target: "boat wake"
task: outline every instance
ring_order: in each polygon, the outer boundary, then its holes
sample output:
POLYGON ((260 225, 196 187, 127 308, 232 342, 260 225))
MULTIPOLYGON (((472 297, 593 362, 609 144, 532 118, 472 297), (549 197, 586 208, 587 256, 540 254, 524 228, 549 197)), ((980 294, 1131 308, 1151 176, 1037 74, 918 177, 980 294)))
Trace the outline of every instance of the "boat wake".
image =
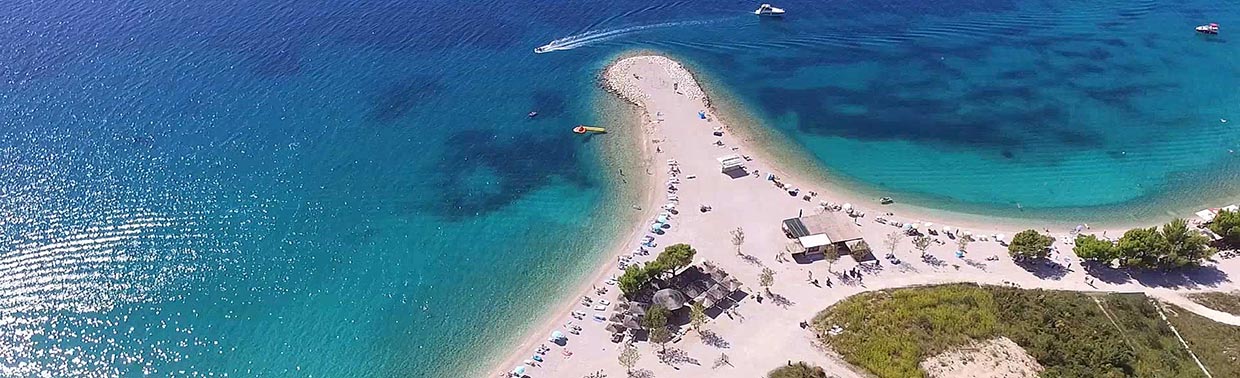
POLYGON ((535 48, 534 52, 539 54, 557 51, 569 50, 580 47, 605 41, 627 35, 654 29, 670 28, 674 27, 707 24, 722 21, 723 19, 715 20, 681 21, 643 25, 639 25, 620 28, 589 31, 554 40, 544 45, 535 48))

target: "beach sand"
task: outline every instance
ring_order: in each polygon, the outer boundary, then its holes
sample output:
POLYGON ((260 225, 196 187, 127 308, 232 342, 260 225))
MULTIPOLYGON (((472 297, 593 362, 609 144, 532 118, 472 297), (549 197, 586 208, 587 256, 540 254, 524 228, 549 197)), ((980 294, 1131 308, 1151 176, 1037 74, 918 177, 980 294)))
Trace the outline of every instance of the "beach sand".
MULTIPOLYGON (((1176 303, 1188 302, 1178 294, 1190 291, 1227 291, 1239 288, 1224 277, 1240 270, 1240 259, 1225 260, 1213 267, 1224 279, 1189 277, 1164 277, 1157 280, 1114 279, 1089 281, 1072 254, 1068 232, 1055 231, 1055 258, 1070 269, 1039 268, 1032 272, 1015 264, 1007 255, 1006 248, 994 240, 972 242, 964 259, 956 257, 957 243, 940 232, 927 252, 943 263, 933 265, 923 262, 907 237, 900 242, 895 254, 903 263, 895 267, 883 259, 883 270, 866 273, 860 283, 842 284, 838 274, 859 265, 848 255, 833 263, 777 261, 777 253, 784 251, 787 240, 780 227, 782 219, 821 212, 820 201, 842 202, 843 195, 824 184, 800 179, 765 160, 763 151, 752 150, 715 117, 708 98, 689 71, 675 61, 661 56, 637 56, 620 59, 606 68, 601 81, 608 90, 633 104, 642 117, 642 158, 654 163, 642 208, 644 219, 610 252, 607 264, 558 308, 549 309, 547 321, 511 349, 511 354, 492 370, 492 376, 504 376, 533 355, 540 344, 550 347, 544 362, 526 368, 526 377, 581 377, 600 371, 610 377, 627 376, 616 358, 623 344, 613 343, 603 323, 590 320, 594 313, 608 314, 579 304, 580 295, 616 302, 621 290, 602 282, 608 277, 621 274, 615 257, 632 252, 667 198, 665 184, 670 177, 667 162, 671 158, 680 165, 679 206, 665 235, 658 236, 649 256, 635 256, 640 263, 651 259, 668 244, 688 243, 697 250, 696 264, 707 259, 740 280, 751 294, 759 292, 758 278, 764 266, 776 272, 771 292, 787 298, 789 304, 781 307, 768 300, 760 304, 751 296, 739 302, 732 316, 721 314, 704 325, 724 342, 707 345, 693 330, 667 347, 682 350, 692 361, 671 365, 659 362, 656 344, 637 342, 641 356, 636 368, 652 371, 655 376, 702 377, 732 376, 757 377, 790 361, 804 361, 825 367, 830 374, 842 377, 864 377, 817 343, 814 333, 798 326, 832 304, 859 292, 914 285, 962 282, 1067 290, 1141 292, 1176 303), (731 154, 751 156, 746 165, 750 175, 733 178, 722 173, 717 158, 731 154), (790 194, 764 178, 772 172, 787 185, 801 188, 800 194, 817 193, 808 201, 790 194), (746 237, 740 251, 753 258, 740 257, 728 231, 743 228, 746 237), (569 336, 564 347, 545 341, 554 330, 569 336), (829 276, 835 285, 818 287, 808 282, 811 275, 824 283, 829 276), (568 322, 583 327, 580 335, 569 334, 568 322), (721 354, 727 354, 730 365, 713 366, 721 354), (570 317, 573 310, 587 313, 584 321, 570 317), (607 294, 596 295, 594 287, 607 287, 607 294), (717 126, 724 130, 722 138, 712 134, 717 126), (713 208, 708 212, 698 211, 701 204, 713 208)), ((875 217, 890 210, 876 203, 853 203, 865 216, 854 219, 878 259, 889 252, 883 241, 898 228, 875 222, 875 217)), ((983 235, 1006 234, 1008 238, 1025 227, 939 222, 923 215, 913 220, 898 214, 883 217, 893 221, 933 223, 936 231, 945 225, 983 235)), ((1218 312, 1204 315, 1238 325, 1240 319, 1226 318, 1218 312)), ((1108 230, 1109 236, 1119 237, 1120 230, 1108 230)))

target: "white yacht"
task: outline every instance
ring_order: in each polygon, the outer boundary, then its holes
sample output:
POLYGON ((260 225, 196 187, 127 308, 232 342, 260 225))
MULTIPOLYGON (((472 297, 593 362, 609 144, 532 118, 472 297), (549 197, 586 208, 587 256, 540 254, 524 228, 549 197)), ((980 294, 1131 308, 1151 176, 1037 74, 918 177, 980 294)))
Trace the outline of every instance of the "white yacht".
POLYGON ((774 7, 769 4, 763 4, 756 10, 754 12, 755 15, 764 16, 768 16, 777 17, 782 16, 785 12, 783 9, 774 7))

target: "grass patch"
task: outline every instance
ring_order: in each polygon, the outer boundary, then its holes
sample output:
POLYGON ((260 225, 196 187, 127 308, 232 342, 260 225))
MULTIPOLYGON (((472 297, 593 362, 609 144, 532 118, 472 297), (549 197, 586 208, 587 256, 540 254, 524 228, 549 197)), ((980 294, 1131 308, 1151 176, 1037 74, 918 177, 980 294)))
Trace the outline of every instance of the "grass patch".
POLYGON ((1225 325, 1172 305, 1165 305, 1169 310, 1166 315, 1169 321, 1181 335, 1192 350, 1214 377, 1240 377, 1240 327, 1225 325))
POLYGON ((902 289, 865 293, 847 299, 821 312, 814 321, 822 340, 850 362, 880 377, 925 377, 917 363, 931 356, 970 343, 1005 336, 1017 343, 1043 366, 1042 377, 1195 377, 1204 376, 1144 295, 1088 295, 1082 293, 957 284, 902 289), (825 332, 838 324, 846 330, 836 337, 825 332))
POLYGON ((1240 293, 1206 292, 1201 293, 1196 293, 1187 295, 1188 298, 1204 306, 1215 310, 1229 313, 1235 315, 1240 316, 1240 293))

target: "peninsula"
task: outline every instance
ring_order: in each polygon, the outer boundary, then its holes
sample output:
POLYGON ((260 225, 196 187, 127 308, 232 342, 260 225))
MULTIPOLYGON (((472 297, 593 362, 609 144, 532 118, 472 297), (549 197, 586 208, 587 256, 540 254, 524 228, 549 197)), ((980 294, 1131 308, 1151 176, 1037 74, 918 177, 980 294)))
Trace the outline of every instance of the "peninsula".
POLYGON ((1115 292, 1142 293, 1225 324, 1240 325, 1240 317, 1194 303, 1185 295, 1199 291, 1224 292, 1240 288, 1225 276, 1240 271, 1240 258, 1210 261, 1213 279, 1186 274, 1176 284, 1136 279, 1097 279, 1084 269, 1071 243, 1078 234, 1118 237, 1124 230, 1089 229, 1054 230, 1028 225, 1053 239, 1044 262, 1032 267, 1010 258, 1007 243, 1024 228, 1001 229, 987 224, 943 223, 936 219, 889 213, 877 199, 855 204, 828 185, 785 172, 762 151, 746 144, 745 129, 723 123, 692 73, 676 61, 661 55, 625 57, 609 65, 602 74, 602 86, 632 105, 642 121, 641 138, 643 155, 653 166, 643 205, 644 220, 634 227, 630 238, 620 240, 592 281, 559 308, 548 310, 548 319, 494 368, 490 376, 566 377, 624 377, 633 369, 662 377, 760 377, 777 368, 799 361, 822 367, 832 376, 860 377, 869 375, 823 345, 813 323, 821 311, 856 294, 920 285, 968 283, 1006 287, 1104 293, 1115 292), (707 304, 706 318, 691 320, 709 332, 694 332, 684 323, 663 344, 676 352, 672 356, 651 340, 665 337, 631 330, 643 322, 631 314, 641 311, 622 297, 622 267, 649 267, 665 247, 680 244, 692 246, 692 267, 675 265, 661 277, 671 283, 686 270, 695 270, 709 284, 694 292, 670 295, 660 289, 651 300, 677 307, 707 304), (628 347, 636 350, 633 366, 622 366, 619 356, 628 347))

